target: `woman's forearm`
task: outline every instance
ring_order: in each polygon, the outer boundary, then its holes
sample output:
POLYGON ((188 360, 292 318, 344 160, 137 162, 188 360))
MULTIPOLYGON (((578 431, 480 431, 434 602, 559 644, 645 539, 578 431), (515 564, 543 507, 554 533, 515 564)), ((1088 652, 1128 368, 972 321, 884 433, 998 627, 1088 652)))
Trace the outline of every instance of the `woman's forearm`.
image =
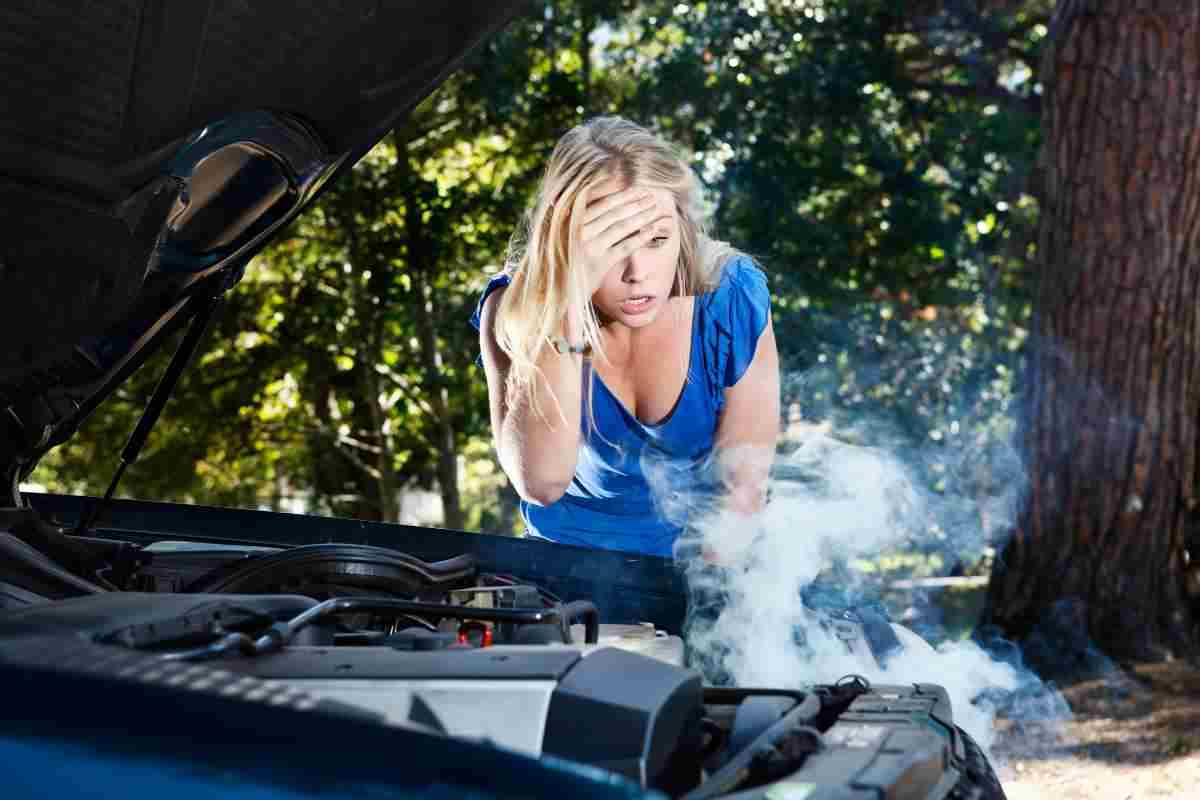
POLYGON ((773 445, 760 443, 741 445, 727 448, 718 455, 721 480, 724 488, 726 505, 732 510, 747 515, 759 513, 765 506, 774 451, 773 445))
POLYGON ((533 397, 514 398, 503 421, 497 443, 502 465, 521 497, 527 501, 541 505, 548 505, 558 500, 569 486, 576 468, 581 426, 583 356, 579 354, 561 354, 547 345, 537 361, 538 371, 532 390, 533 397))

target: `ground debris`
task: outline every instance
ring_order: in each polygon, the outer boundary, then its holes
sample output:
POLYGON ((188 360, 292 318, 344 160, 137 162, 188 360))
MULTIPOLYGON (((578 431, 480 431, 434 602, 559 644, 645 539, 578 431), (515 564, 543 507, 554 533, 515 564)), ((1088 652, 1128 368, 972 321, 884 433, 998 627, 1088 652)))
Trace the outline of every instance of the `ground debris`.
POLYGON ((998 736, 992 757, 1009 800, 1023 800, 1048 797, 1058 800, 1119 800, 1149 798, 1200 798, 1200 669, 1183 661, 1118 668, 1105 677, 1059 686, 1073 714, 1070 720, 1046 723, 1018 723, 1001 718, 997 723, 998 736))

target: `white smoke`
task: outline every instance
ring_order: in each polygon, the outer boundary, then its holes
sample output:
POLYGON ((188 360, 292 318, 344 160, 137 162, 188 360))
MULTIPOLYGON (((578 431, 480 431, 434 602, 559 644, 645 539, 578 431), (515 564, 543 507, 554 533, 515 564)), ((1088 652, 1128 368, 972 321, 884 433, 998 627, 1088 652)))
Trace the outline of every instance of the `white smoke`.
MULTIPOLYGON (((988 753, 995 738, 996 703, 1010 707, 1017 692, 1039 706, 1034 715, 1044 717, 1048 708, 1061 718, 1066 708, 1060 697, 1021 665, 997 660, 972 641, 947 642, 934 649, 909 632, 899 631, 910 644, 884 666, 851 654, 841 640, 819 623, 820 614, 804 602, 801 595, 831 563, 872 557, 909 546, 941 527, 934 523, 972 517, 979 536, 979 519, 986 525, 1011 526, 1019 484, 976 501, 987 508, 964 509, 961 497, 948 509, 943 498, 923 489, 903 460, 885 449, 845 443, 815 429, 804 436, 799 447, 777 465, 776 473, 791 473, 792 480, 774 482, 771 501, 760 513, 749 516, 718 507, 691 512, 688 534, 681 538, 676 555, 687 573, 694 605, 704 605, 698 598, 721 598, 712 615, 695 614, 686 633, 691 649, 710 675, 719 674, 742 686, 794 687, 832 682, 851 672, 878 684, 937 683, 947 688, 956 720, 988 753)), ((666 514, 680 513, 697 495, 679 488, 680 473, 656 463, 645 464, 666 514)), ((759 457, 763 454, 725 452, 721 459, 759 457)), ((844 594, 854 596, 857 586, 845 585, 844 594)), ((855 576, 843 573, 841 579, 853 585, 855 576)))

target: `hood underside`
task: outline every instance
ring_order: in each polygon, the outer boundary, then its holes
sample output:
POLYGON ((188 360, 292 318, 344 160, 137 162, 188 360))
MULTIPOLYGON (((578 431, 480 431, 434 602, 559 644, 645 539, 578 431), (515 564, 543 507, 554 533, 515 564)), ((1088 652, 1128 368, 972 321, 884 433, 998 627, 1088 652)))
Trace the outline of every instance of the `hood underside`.
POLYGON ((0 62, 6 77, 0 92, 0 212, 5 220, 0 250, 0 478, 15 483, 48 448, 67 439, 81 420, 167 336, 238 280, 245 263, 316 195, 325 182, 361 157, 455 69, 470 51, 527 6, 525 0, 312 0, 303 4, 234 0, 163 3, 156 0, 15 0, 0 7, 0 62))

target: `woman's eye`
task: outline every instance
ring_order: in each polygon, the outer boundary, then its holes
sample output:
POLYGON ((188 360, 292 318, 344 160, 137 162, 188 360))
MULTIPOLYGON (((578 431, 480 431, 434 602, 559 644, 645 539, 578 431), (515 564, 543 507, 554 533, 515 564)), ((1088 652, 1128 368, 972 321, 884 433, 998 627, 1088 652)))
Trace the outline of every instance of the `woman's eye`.
POLYGON ((660 247, 668 241, 669 237, 664 235, 662 236, 657 236, 652 238, 650 242, 650 246, 655 247, 660 247))

